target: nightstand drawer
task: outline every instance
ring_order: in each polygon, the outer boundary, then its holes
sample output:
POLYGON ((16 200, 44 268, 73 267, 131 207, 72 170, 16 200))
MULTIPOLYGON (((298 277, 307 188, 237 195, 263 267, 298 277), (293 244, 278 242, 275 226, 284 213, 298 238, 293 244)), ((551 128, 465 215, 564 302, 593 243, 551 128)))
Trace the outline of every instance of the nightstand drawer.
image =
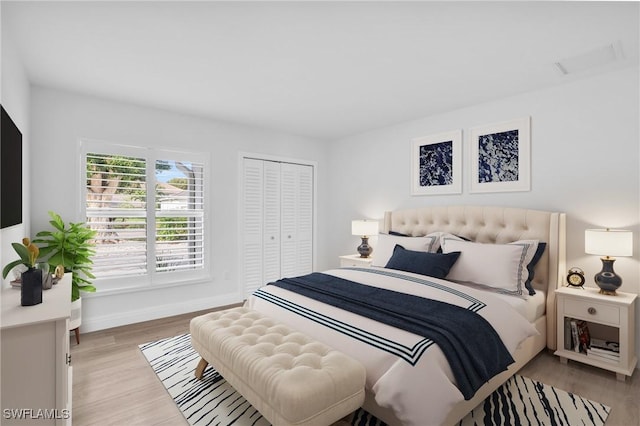
POLYGON ((620 311, 619 307, 596 303, 589 301, 566 299, 564 301, 564 312, 566 316, 580 318, 589 321, 595 321, 615 325, 620 325, 620 311))

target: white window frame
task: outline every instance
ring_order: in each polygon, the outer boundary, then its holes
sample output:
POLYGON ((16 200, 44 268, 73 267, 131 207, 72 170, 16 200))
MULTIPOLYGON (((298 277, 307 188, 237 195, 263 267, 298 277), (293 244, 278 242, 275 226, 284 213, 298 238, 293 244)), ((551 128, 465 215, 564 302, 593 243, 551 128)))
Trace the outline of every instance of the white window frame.
POLYGON ((147 227, 147 274, 132 276, 111 277, 95 278, 94 283, 99 289, 95 296, 134 289, 151 289, 159 287, 201 283, 211 281, 211 229, 209 217, 209 205, 211 198, 210 190, 211 164, 209 153, 181 151, 173 149, 141 147, 114 143, 91 139, 79 139, 79 146, 79 192, 78 201, 80 216, 84 222, 87 218, 86 205, 86 155, 90 153, 125 156, 141 158, 146 159, 147 190, 146 209, 147 227), (157 160, 185 161, 203 164, 204 168, 203 183, 204 187, 203 218, 204 231, 203 236, 203 268, 195 270, 188 270, 164 272, 159 273, 155 271, 156 260, 155 255, 156 223, 155 207, 151 208, 148 206, 155 206, 155 169, 157 160))

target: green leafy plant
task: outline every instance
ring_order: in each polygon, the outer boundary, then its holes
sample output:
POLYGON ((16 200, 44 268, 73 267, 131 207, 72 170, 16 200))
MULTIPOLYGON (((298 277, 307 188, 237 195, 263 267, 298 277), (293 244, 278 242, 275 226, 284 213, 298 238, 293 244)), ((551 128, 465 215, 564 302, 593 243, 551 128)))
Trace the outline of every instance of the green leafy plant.
POLYGON ((26 236, 22 241, 22 243, 12 243, 12 246, 20 258, 11 262, 5 266, 2 273, 4 279, 12 269, 20 264, 24 265, 28 268, 33 268, 38 260, 39 252, 39 247, 29 240, 26 236))
POLYGON ((63 266, 66 272, 72 272, 72 302, 80 298, 80 292, 95 292, 96 288, 91 282, 95 277, 91 272, 93 264, 92 258, 95 253, 93 240, 97 232, 88 227, 85 223, 70 223, 66 225, 58 214, 49 210, 49 214, 52 219, 49 223, 54 227, 54 231, 42 231, 36 234, 37 238, 34 242, 41 244, 40 255, 54 268, 59 265, 63 266))

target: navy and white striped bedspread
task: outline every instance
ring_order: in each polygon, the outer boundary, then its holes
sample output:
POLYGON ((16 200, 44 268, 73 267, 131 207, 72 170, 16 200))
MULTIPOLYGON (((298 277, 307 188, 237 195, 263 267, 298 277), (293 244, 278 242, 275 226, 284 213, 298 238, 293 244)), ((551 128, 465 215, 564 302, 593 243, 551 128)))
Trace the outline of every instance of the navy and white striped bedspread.
POLYGON ((334 276, 320 273, 313 273, 308 275, 292 278, 284 278, 271 284, 322 302, 366 317, 427 338, 435 342, 444 353, 451 367, 459 388, 466 400, 470 399, 481 386, 494 376, 505 370, 514 360, 491 325, 476 312, 447 303, 387 289, 372 287, 334 276))
MULTIPOLYGON (((374 397, 378 406, 390 408, 403 425, 423 425, 426 417, 433 425, 442 423, 455 404, 464 400, 464 396, 458 387, 458 382, 441 348, 430 338, 373 320, 274 285, 267 285, 254 292, 247 300, 246 306, 308 335, 360 361, 367 368, 366 388, 374 397)), ((382 268, 342 268, 323 272, 326 274, 369 286, 381 288, 447 303, 477 313, 493 327, 511 356, 522 341, 538 333, 535 327, 506 303, 493 294, 443 280, 382 268)))

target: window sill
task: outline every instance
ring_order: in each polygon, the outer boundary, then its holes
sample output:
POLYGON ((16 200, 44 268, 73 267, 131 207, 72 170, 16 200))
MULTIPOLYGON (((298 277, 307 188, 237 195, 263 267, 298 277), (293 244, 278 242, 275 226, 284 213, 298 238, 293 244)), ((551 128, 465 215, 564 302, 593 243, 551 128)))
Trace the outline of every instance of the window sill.
POLYGON ((146 282, 143 284, 133 285, 127 285, 116 288, 109 288, 107 287, 113 284, 107 284, 103 287, 101 287, 99 281, 94 283, 98 291, 91 293, 82 292, 81 295, 84 298, 96 298, 122 294, 143 292, 148 291, 156 291, 168 288, 207 284, 211 284, 214 280, 209 276, 202 276, 204 277, 190 278, 185 280, 159 283, 152 283, 146 282))

